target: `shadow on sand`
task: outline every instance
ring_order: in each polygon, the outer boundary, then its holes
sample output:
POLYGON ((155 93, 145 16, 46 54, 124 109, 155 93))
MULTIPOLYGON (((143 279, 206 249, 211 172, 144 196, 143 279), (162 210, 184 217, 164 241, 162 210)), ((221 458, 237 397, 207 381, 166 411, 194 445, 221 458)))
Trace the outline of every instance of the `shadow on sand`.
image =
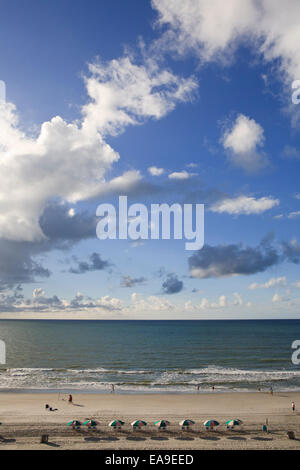
POLYGON ((200 439, 208 440, 212 441, 216 441, 220 440, 220 437, 212 436, 200 436, 200 439))
POLYGON ((47 446, 57 448, 61 446, 57 444, 52 442, 48 442, 46 443, 42 443, 47 446))
POLYGON ((15 443, 16 441, 16 439, 8 439, 2 436, 0 436, 0 443, 15 443))
POLYGON ((269 437, 253 437, 250 439, 260 441, 272 441, 273 439, 272 437, 268 438, 269 437))
POLYGON ((153 436, 152 435, 151 440, 162 441, 166 441, 170 439, 167 437, 157 436, 153 436))
POLYGON ((194 439, 194 437, 181 436, 179 437, 175 437, 176 440, 185 441, 193 441, 194 439))

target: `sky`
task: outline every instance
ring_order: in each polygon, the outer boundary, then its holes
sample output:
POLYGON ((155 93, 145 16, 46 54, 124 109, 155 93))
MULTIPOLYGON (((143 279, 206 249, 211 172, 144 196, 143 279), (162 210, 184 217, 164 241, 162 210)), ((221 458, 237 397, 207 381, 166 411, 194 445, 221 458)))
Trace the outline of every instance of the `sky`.
POLYGON ((0 101, 0 318, 135 319, 227 319, 300 318, 300 192, 299 183, 300 157, 300 105, 297 100, 300 76, 300 5, 298 0, 226 0, 132 0, 90 1, 74 0, 0 0, 0 79, 6 84, 6 100, 0 101), (99 240, 96 234, 98 205, 104 203, 113 204, 118 211, 118 197, 126 195, 131 204, 204 204, 204 245, 201 250, 185 250, 185 240, 99 240))

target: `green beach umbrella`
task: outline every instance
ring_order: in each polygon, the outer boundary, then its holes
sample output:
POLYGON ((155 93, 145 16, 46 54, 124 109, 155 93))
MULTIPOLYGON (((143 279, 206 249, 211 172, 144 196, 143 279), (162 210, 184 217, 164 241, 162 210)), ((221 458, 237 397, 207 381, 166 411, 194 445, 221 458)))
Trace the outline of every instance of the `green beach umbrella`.
POLYGON ((131 425, 133 427, 142 427, 147 425, 147 422, 146 422, 142 420, 136 420, 132 422, 131 425))
POLYGON ((170 422, 166 420, 159 420, 155 422, 154 425, 158 427, 164 427, 164 428, 170 425, 170 422))
POLYGON ((215 427, 219 425, 219 422, 213 419, 209 420, 206 420, 204 423, 205 426, 208 427, 215 427))
POLYGON ((237 426, 242 424, 243 422, 242 420, 238 419, 232 419, 228 421, 225 424, 228 426, 237 426))
POLYGON ((125 423, 121 420, 116 419, 116 420, 111 421, 109 424, 110 427, 119 427, 124 425, 125 423))
POLYGON ((87 420, 83 423, 83 424, 88 427, 94 427, 98 425, 99 424, 98 422, 94 420, 89 419, 87 420))
POLYGON ((181 426, 188 426, 193 425, 196 423, 193 420, 189 419, 185 419, 179 422, 180 427, 181 426))
POLYGON ((68 421, 67 426, 77 427, 82 425, 82 423, 78 420, 73 420, 69 422, 68 421))

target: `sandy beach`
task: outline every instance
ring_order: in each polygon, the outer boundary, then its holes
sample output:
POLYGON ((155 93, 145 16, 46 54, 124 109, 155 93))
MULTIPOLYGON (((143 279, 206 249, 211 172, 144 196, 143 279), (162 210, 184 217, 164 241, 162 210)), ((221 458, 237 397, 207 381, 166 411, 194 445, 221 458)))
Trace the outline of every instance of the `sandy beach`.
POLYGON ((75 394, 73 404, 67 403, 65 395, 40 393, 29 394, 17 393, 0 393, 0 420, 2 424, 0 430, 0 450, 49 449, 57 450, 76 449, 139 449, 143 450, 152 449, 300 449, 300 413, 291 411, 291 402, 300 403, 300 393, 291 393, 279 392, 272 395, 264 392, 255 393, 221 393, 178 395, 159 395, 75 394), (72 419, 84 420, 88 418, 94 418, 101 423, 96 430, 89 430, 83 427, 79 430, 72 430, 65 424, 72 419), (223 423, 231 418, 241 418, 244 423, 243 427, 228 431, 223 423), (216 431, 205 431, 203 424, 204 419, 217 419, 221 424, 216 431), (121 432, 112 430, 106 425, 114 418, 122 419, 126 423, 121 432), (184 418, 192 418, 196 423, 192 430, 182 431, 177 423, 184 418), (133 431, 129 423, 137 418, 147 420, 148 426, 142 430, 133 431), (168 419, 172 425, 165 431, 157 431, 153 424, 156 419, 168 419), (40 434, 49 434, 49 444, 40 444, 40 434), (286 435, 286 430, 294 430, 297 440, 289 440, 286 435), (262 427, 268 418, 269 433, 262 433, 262 427), (45 404, 49 404, 55 411, 45 410, 45 404))

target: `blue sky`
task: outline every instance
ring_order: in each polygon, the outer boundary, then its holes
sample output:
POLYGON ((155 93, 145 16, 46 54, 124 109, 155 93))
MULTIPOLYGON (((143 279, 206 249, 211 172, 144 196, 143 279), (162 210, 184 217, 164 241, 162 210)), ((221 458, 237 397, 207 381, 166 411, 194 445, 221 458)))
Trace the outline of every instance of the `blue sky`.
POLYGON ((292 104, 292 82, 300 78, 300 54, 297 50, 300 6, 296 0, 289 0, 289 8, 283 9, 282 2, 275 0, 245 0, 243 6, 236 0, 222 1, 214 0, 208 5, 204 0, 102 1, 82 1, 0 0, 0 77, 7 85, 6 103, 0 106, 0 149, 2 161, 0 184, 0 281, 0 308, 2 317, 81 318, 297 318, 300 312, 300 261, 299 116, 300 105, 292 104), (128 195, 129 203, 205 203, 205 247, 198 252, 185 251, 184 241, 148 240, 136 244, 129 240, 97 240, 95 210, 101 202, 116 203, 121 194, 128 195), (152 167, 162 169, 160 175, 153 174, 152 167))

